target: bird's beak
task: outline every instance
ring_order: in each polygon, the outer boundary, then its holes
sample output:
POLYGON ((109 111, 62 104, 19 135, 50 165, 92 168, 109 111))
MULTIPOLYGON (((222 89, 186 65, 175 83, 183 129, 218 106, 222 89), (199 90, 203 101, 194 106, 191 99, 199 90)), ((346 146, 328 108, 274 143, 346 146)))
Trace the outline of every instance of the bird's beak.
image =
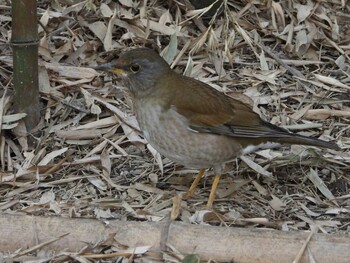
POLYGON ((120 68, 116 68, 116 67, 115 63, 111 62, 111 63, 102 64, 98 66, 92 68, 98 71, 103 71, 113 73, 117 75, 122 75, 126 74, 126 72, 125 70, 120 68))

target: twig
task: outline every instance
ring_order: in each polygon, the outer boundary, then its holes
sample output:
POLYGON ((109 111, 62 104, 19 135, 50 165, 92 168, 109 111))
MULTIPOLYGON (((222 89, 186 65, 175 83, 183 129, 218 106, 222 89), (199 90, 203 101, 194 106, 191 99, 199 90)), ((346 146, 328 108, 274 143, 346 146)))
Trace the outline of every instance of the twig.
POLYGON ((72 108, 81 112, 88 114, 90 113, 90 111, 84 108, 80 107, 79 106, 72 103, 66 101, 62 101, 63 104, 72 108))
POLYGON ((318 227, 314 227, 316 228, 313 228, 306 240, 301 248, 294 261, 292 262, 295 263, 299 263, 302 256, 313 235, 315 234, 318 229, 318 227))
POLYGON ((306 79, 302 73, 298 70, 292 67, 287 64, 274 53, 269 49, 262 44, 259 44, 260 47, 271 57, 282 66, 291 74, 294 76, 296 76, 301 79, 306 79))

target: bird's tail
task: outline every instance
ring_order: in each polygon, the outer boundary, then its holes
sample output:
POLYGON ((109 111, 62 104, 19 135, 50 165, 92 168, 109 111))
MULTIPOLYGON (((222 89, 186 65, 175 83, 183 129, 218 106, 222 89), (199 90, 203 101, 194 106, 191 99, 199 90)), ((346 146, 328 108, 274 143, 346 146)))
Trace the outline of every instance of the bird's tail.
POLYGON ((297 134, 293 134, 290 136, 282 137, 277 140, 279 143, 294 144, 306 145, 319 147, 332 149, 335 150, 340 150, 339 146, 337 144, 330 142, 324 141, 319 139, 308 137, 301 135, 297 134))

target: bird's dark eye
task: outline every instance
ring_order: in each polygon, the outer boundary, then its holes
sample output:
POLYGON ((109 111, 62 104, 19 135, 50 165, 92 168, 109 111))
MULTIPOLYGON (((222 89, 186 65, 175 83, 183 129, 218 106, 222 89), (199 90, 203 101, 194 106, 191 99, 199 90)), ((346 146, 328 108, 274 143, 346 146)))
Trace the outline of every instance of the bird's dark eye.
POLYGON ((134 73, 135 73, 139 71, 140 71, 141 67, 139 64, 133 64, 130 66, 130 70, 134 73))

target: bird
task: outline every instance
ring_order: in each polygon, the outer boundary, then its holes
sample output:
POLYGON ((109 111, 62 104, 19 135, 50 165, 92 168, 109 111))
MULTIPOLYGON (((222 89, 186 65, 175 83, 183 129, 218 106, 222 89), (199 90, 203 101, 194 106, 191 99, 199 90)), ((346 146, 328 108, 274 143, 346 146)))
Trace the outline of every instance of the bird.
POLYGON ((224 164, 234 160, 239 156, 263 149, 278 147, 284 144, 299 144, 339 150, 338 144, 296 134, 263 120, 250 106, 213 88, 209 85, 193 78, 182 75, 172 70, 167 62, 154 50, 147 48, 135 48, 121 54, 118 59, 93 68, 117 75, 128 89, 132 100, 133 106, 140 129, 148 143, 161 154, 169 159, 186 167, 200 170, 184 197, 188 198, 193 195, 198 184, 208 168, 212 168, 215 174, 207 205, 207 209, 212 209, 216 191, 224 164))

